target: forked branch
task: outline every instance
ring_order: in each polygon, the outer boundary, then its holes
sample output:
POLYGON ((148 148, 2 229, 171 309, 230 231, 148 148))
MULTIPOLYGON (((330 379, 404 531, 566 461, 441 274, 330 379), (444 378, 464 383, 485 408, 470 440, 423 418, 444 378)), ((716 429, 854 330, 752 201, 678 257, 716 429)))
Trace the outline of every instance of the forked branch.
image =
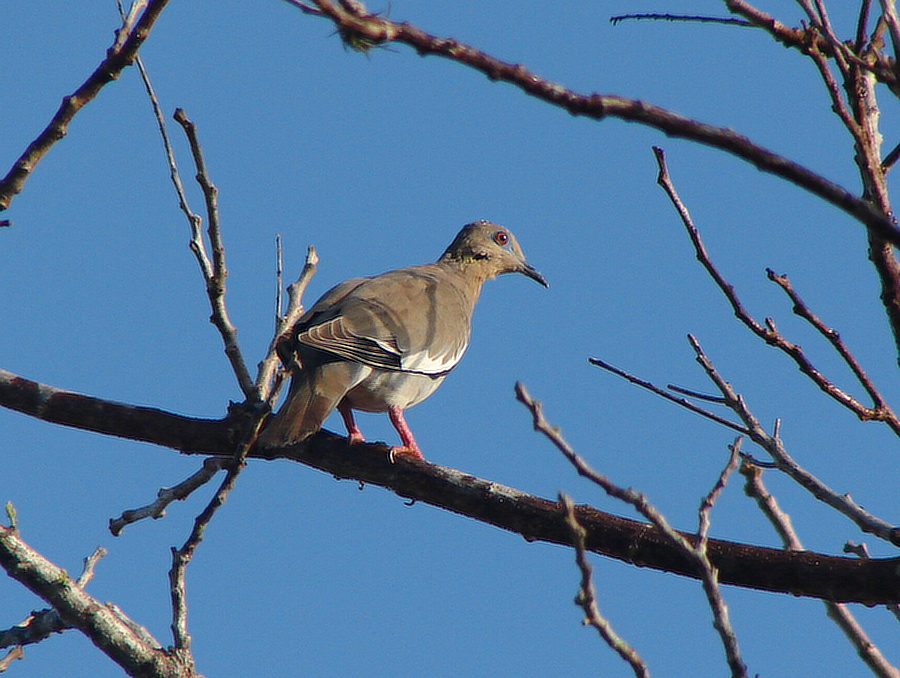
POLYGON ((659 169, 657 182, 663 189, 676 209, 694 248, 696 257, 726 298, 736 318, 766 343, 780 350, 793 360, 799 370, 809 378, 818 388, 864 421, 881 421, 888 425, 895 434, 900 435, 900 420, 881 395, 871 380, 843 342, 837 332, 826 325, 805 305, 789 283, 786 276, 780 276, 768 269, 768 277, 786 292, 794 304, 793 311, 808 322, 829 341, 873 401, 872 406, 867 406, 837 386, 814 366, 800 346, 784 337, 770 318, 765 319, 765 324, 760 323, 747 311, 733 287, 725 278, 712 261, 687 208, 679 196, 669 174, 664 151, 659 147, 652 147, 659 169))
POLYGON ((150 675, 174 678, 194 678, 192 667, 186 666, 177 658, 136 630, 137 625, 125 618, 121 611, 96 599, 69 577, 65 570, 55 565, 25 543, 14 528, 0 526, 0 565, 14 578, 58 611, 62 620, 83 632, 96 646, 132 676, 150 675))

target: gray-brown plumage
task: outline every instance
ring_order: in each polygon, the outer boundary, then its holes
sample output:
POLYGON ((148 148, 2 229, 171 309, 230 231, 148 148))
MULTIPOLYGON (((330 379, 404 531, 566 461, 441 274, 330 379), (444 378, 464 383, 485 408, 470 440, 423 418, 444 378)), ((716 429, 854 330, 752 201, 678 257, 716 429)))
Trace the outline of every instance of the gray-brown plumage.
POLYGON ((402 411, 428 397, 460 360, 469 342, 471 316, 483 283, 502 273, 520 272, 547 287, 546 279, 526 262, 519 244, 508 230, 485 220, 466 224, 436 263, 399 269, 372 277, 348 280, 332 288, 303 315, 278 348, 283 361, 294 368, 289 394, 283 406, 264 428, 258 443, 264 447, 279 447, 300 442, 319 430, 327 416, 337 407, 343 417, 351 443, 365 440, 354 421, 352 410, 387 412, 403 443, 393 451, 421 458, 421 452, 405 421, 402 411))

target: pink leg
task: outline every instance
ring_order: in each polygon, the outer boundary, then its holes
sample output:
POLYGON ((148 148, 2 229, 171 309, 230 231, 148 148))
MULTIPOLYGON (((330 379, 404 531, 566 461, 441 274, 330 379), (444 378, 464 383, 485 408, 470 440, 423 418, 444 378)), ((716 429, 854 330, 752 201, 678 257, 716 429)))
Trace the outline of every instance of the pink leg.
POLYGON ((402 409, 398 407, 390 407, 388 410, 390 420, 400 436, 403 443, 403 447, 392 447, 391 454, 402 454, 416 458, 423 459, 424 458, 405 420, 402 409))
POLYGON ((364 437, 357 425, 354 418, 351 407, 343 400, 337 408, 343 419, 348 435, 349 442, 352 444, 363 442, 365 441, 364 437))

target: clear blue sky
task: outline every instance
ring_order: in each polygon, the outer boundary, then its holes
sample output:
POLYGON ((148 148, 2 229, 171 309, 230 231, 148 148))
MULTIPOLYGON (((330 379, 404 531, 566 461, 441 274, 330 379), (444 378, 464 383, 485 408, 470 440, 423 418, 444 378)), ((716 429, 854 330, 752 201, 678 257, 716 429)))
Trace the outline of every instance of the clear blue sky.
MULTIPOLYGON (((710 391, 684 337, 693 332, 763 422, 782 418, 782 436, 798 461, 887 521, 900 521, 895 488, 900 466, 895 438, 827 402, 784 357, 748 335, 695 261, 678 219, 655 182, 654 143, 667 149, 671 173, 716 261, 757 318, 772 316, 839 384, 858 390, 824 343, 790 315, 790 305, 764 275, 765 266, 787 274, 820 316, 839 330, 890 399, 898 396, 895 361, 861 227, 825 204, 730 157, 628 123, 579 120, 462 67, 397 45, 363 55, 343 49, 330 24, 280 2, 171 2, 141 52, 166 113, 180 105, 196 123, 220 200, 230 273, 227 301, 249 364, 255 365, 270 339, 273 307, 273 238, 282 234, 288 274, 299 272, 307 244, 315 244, 322 260, 307 300, 346 278, 435 259, 464 222, 486 218, 513 229, 533 265, 551 281, 548 291, 517 275, 488 283, 475 314, 473 342, 464 360, 434 395, 407 415, 427 459, 549 498, 564 489, 578 501, 632 515, 574 474, 550 444, 531 430, 529 415, 513 398, 513 382, 521 379, 578 451, 615 481, 642 489, 681 529, 695 527, 697 505, 724 464, 733 435, 588 365, 595 355, 653 380, 710 391)), ((394 496, 287 462, 252 462, 211 527, 188 572, 189 618, 199 670, 207 676, 475 676, 630 675, 628 668, 580 622, 572 553, 394 496)), ((153 117, 135 69, 129 69, 81 112, 4 215, 15 223, 0 233, 0 367, 60 387, 199 417, 219 417, 240 394, 223 355, 167 172, 153 117)), ((393 2, 371 8, 463 41, 576 90, 642 98, 716 125, 729 126, 857 191, 851 144, 840 128, 811 63, 752 30, 711 25, 607 22, 614 13, 655 10, 725 14, 718 2, 640 3, 393 2)), ((212 488, 113 539, 106 522, 198 469, 201 460, 150 446, 56 427, 0 410, 0 500, 15 503, 24 540, 73 573, 98 543, 110 549, 88 590, 115 603, 167 643, 169 546, 181 544, 212 488)), ((4 173, 59 105, 99 63, 118 23, 114 2, 7 1, 0 5, 0 171, 4 173)), ((594 557, 600 607, 660 676, 723 675, 727 670, 698 583, 594 557)), ((817 601, 725 588, 748 670, 763 675, 868 675, 817 601)), ((121 671, 74 631, 27 649, 9 676, 119 676, 121 671)), ((838 554, 845 539, 862 539, 852 526, 770 471, 766 478, 809 548, 838 554)), ((713 514, 712 535, 741 542, 779 544, 734 477, 713 514)), ((12 581, 0 579, 0 628, 10 627, 42 603, 12 581)), ((860 618, 885 651, 896 648, 896 626, 886 611, 859 609, 860 618)), ((397 440, 384 416, 360 415, 360 426, 372 439, 397 440)), ((882 98, 887 150, 896 142, 897 109, 882 98)), ((852 34, 854 13, 833 2, 832 16, 845 37, 852 34)), ((765 7, 793 25, 801 10, 784 0, 765 7)), ((184 179, 193 175, 183 138, 171 126, 184 179)), ((869 539, 875 556, 893 552, 869 539)))

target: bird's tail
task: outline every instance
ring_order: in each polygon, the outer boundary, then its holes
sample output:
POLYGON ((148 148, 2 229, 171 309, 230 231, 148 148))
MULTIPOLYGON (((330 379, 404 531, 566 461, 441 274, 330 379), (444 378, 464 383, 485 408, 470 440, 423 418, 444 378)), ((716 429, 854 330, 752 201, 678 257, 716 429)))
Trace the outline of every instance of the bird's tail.
POLYGON ((283 447, 299 443, 319 430, 328 416, 336 407, 353 383, 352 370, 346 370, 347 363, 335 362, 296 372, 292 378, 288 396, 280 409, 268 422, 259 437, 257 444, 261 447, 268 448, 283 447))

